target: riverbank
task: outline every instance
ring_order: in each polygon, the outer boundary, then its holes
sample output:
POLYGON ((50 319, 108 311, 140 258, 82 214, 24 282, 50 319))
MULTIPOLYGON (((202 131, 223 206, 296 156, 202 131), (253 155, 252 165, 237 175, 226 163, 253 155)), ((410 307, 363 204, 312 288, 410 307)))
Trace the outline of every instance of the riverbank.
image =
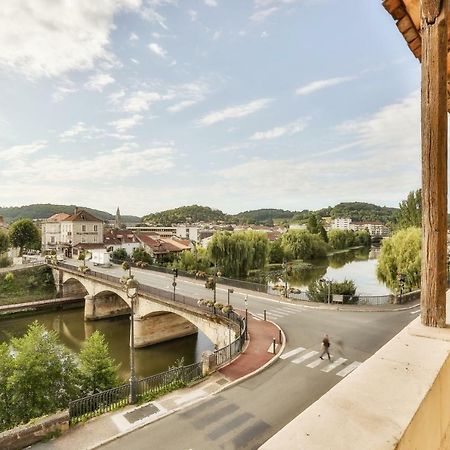
POLYGON ((0 273, 0 306, 51 299, 56 298, 56 289, 51 270, 47 265, 38 266, 22 268, 18 267, 10 268, 0 273))
POLYGON ((37 311, 43 312, 81 308, 84 306, 85 299, 78 296, 73 297, 61 298, 56 298, 44 300, 37 300, 29 302, 18 303, 6 305, 0 305, 0 319, 18 315, 24 315, 33 314, 37 311))

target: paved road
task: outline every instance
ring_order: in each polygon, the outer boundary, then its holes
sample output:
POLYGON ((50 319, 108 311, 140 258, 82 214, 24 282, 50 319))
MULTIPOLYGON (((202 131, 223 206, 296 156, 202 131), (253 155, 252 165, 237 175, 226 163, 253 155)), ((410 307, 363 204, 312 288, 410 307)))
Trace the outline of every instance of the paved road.
MULTIPOLYGON (((418 314, 418 310, 395 312, 351 312, 313 309, 268 299, 255 293, 248 296, 249 311, 260 315, 266 308, 268 319, 276 321, 283 329, 287 337, 287 346, 281 359, 264 372, 190 408, 162 419, 130 434, 103 447, 109 449, 146 449, 150 447, 165 449, 245 449, 256 448, 264 442, 349 373, 397 333, 418 314), (323 333, 329 333, 331 341, 332 363, 317 359, 323 333)), ((171 288, 172 277, 163 274, 133 270, 140 282, 167 289, 171 288)), ((211 292, 194 281, 178 278, 177 293, 199 297, 211 297, 211 292)), ((230 299, 235 306, 243 308, 244 293, 235 290, 230 299)), ((221 302, 226 302, 226 288, 218 288, 217 296, 221 302)), ((119 267, 101 270, 116 275, 124 274, 119 267)))

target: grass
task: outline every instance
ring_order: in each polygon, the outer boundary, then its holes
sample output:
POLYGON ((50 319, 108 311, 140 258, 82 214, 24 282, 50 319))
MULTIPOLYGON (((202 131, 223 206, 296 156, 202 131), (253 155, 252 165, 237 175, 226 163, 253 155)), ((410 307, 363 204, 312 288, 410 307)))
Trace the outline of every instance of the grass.
POLYGON ((56 297, 56 290, 51 270, 46 266, 40 266, 31 268, 24 270, 12 272, 8 272, 0 274, 0 305, 14 304, 32 301, 43 300, 56 297))

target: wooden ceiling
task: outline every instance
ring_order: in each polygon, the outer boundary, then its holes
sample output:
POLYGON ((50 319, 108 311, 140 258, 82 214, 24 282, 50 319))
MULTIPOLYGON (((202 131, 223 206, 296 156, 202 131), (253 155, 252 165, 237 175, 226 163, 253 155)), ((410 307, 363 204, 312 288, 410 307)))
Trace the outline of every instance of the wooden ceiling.
MULTIPOLYGON (((397 27, 402 34, 413 54, 421 61, 421 46, 420 23, 420 10, 421 0, 383 0, 382 4, 384 7, 391 15, 396 22, 397 27)), ((450 55, 448 55, 447 61, 448 93, 450 93, 450 55)), ((450 41, 450 21, 449 23, 448 37, 450 41)), ((450 101, 448 101, 448 109, 450 112, 450 101)))

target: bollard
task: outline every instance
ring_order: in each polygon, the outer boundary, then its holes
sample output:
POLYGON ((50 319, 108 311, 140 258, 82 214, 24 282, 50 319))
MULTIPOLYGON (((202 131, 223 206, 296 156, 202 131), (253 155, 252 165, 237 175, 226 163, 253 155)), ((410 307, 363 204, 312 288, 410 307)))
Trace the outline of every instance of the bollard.
POLYGON ((266 321, 266 311, 264 308, 264 321, 266 321))
POLYGON ((279 333, 279 342, 281 346, 282 343, 282 332, 280 328, 279 333))
POLYGON ((273 354, 277 353, 276 352, 276 340, 277 339, 273 338, 273 354))

